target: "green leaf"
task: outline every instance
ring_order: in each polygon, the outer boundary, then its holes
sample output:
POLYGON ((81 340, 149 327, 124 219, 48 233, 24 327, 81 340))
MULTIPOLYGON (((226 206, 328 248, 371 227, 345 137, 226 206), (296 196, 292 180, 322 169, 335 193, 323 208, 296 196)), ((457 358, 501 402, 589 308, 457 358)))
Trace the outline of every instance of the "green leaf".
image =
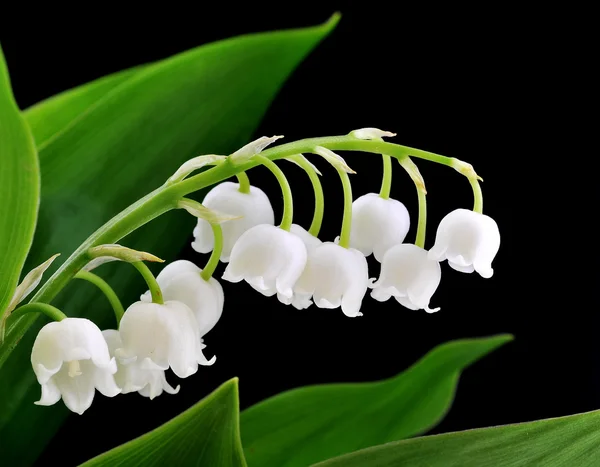
POLYGON ((1 48, 0 49, 0 318, 10 302, 15 290, 33 238, 39 201, 40 180, 37 154, 30 131, 20 113, 13 96, 8 73, 1 48))
MULTIPOLYGON (((200 154, 228 154, 247 143, 279 88, 300 62, 336 25, 338 16, 317 27, 243 36, 207 45, 142 68, 120 82, 116 77, 104 96, 98 98, 96 85, 87 85, 50 102, 54 109, 44 109, 44 102, 27 113, 36 111, 42 182, 42 207, 31 260, 33 266, 60 251, 64 259, 95 230, 117 213, 161 184, 185 161, 200 154), (61 129, 52 124, 55 115, 67 125, 61 129), (82 111, 85 101, 92 105, 82 111), (49 130, 41 129, 47 121, 49 130)), ((68 414, 61 403, 46 409, 32 404, 40 397, 40 389, 30 368, 29 357, 36 332, 45 321, 41 318, 25 336, 36 317, 29 315, 19 320, 7 334, 5 346, 0 347, 0 366, 10 350, 23 335, 21 342, 0 370, 0 456, 7 465, 27 465, 35 459, 68 414)), ((121 241, 122 245, 152 253, 168 261, 175 257, 191 235, 196 220, 181 209, 166 214, 121 241)), ((110 309, 97 291, 73 282, 52 303, 71 316, 86 316, 103 328, 115 327, 110 309)), ((145 285, 129 265, 109 264, 95 271, 108 281, 125 303, 137 300, 145 285)))
POLYGON ((533 422, 429 436, 394 442, 366 449, 317 464, 320 467, 385 467, 400 466, 423 467, 527 467, 535 466, 554 467, 594 467, 599 465, 600 453, 600 410, 566 417, 541 420, 533 422))
POLYGON ((61 93, 32 106, 26 110, 25 115, 34 136, 37 147, 41 147, 56 135, 65 130, 87 111, 91 111, 94 105, 100 101, 111 91, 119 85, 132 78, 134 74, 141 71, 144 67, 136 67, 103 77, 79 87, 61 93))
POLYGON ((238 380, 235 378, 223 384, 208 396, 187 410, 151 432, 100 455, 86 462, 81 466, 140 467, 162 466, 166 465, 231 467, 246 466, 239 433, 239 413, 238 380))
POLYGON ((249 466, 280 467, 304 466, 362 448, 423 433, 434 426, 444 417, 452 402, 459 377, 461 371, 493 350, 512 340, 511 335, 499 335, 494 337, 453 341, 436 347, 410 368, 390 379, 374 383, 334 384, 305 387, 281 393, 242 412, 241 421, 242 441, 249 466))

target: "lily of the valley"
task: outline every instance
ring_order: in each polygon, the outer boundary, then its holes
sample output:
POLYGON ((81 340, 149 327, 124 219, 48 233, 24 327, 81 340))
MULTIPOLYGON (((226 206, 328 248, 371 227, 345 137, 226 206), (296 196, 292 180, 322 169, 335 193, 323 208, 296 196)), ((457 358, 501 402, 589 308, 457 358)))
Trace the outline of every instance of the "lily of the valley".
POLYGON ((278 297, 281 302, 287 305, 291 304, 291 305, 300 310, 305 309, 312 305, 312 292, 302 292, 300 291, 311 287, 306 283, 310 274, 306 273, 309 268, 311 251, 322 244, 321 240, 311 234, 304 228, 296 224, 291 225, 290 232, 300 238, 303 242, 307 250, 307 262, 303 271, 303 273, 295 284, 293 290, 293 297, 285 297, 278 293, 278 297))
MULTIPOLYGON (((226 213, 232 216, 240 216, 240 218, 228 221, 222 225, 223 239, 223 247, 220 259, 224 262, 228 262, 234 245, 243 233, 255 226, 262 224, 274 225, 274 212, 267 195, 259 188, 251 186, 249 193, 243 193, 239 191, 240 184, 231 182, 224 182, 217 185, 208 192, 202 203, 204 207, 214 211, 226 213)), ((199 253, 207 253, 213 250, 214 244, 214 235, 210 223, 200 217, 193 233, 195 239, 191 246, 199 253)))
POLYGON ((368 286, 368 266, 365 256, 358 250, 351 248, 344 248, 332 242, 325 242, 310 251, 306 268, 294 289, 295 294, 302 296, 312 296, 316 306, 320 308, 341 308, 344 314, 349 317, 363 316, 360 310, 362 302, 368 286))
POLYGON ((402 202, 390 198, 386 199, 374 193, 370 193, 357 198, 352 205, 352 224, 350 242, 350 246, 361 251, 366 257, 373 253, 376 260, 381 262, 386 251, 391 247, 403 242, 410 227, 410 219, 408 211, 402 202))
POLYGON ((500 233, 496 222, 489 216, 466 209, 457 209, 444 217, 438 226, 435 243, 429 252, 429 259, 440 261, 447 259, 450 266, 457 271, 468 273, 476 271, 484 278, 489 278, 494 274, 491 264, 500 247, 500 233))
POLYGON ((298 236, 273 225, 258 225, 243 233, 232 249, 230 261, 222 276, 225 280, 236 283, 245 280, 256 290, 267 296, 271 296, 277 294, 285 299, 292 299, 294 285, 304 270, 307 260, 307 250, 304 243, 298 236))
POLYGON ((124 364, 138 362, 142 370, 166 370, 170 367, 178 377, 185 378, 197 372, 199 365, 212 365, 216 359, 207 360, 202 353, 203 346, 199 332, 199 327, 194 314, 188 306, 178 301, 168 301, 163 304, 140 302, 133 303, 126 311, 121 321, 119 331, 123 345, 115 350, 115 356, 124 364))
POLYGON ((110 357, 109 350, 100 330, 92 321, 81 318, 68 318, 47 324, 39 332, 34 343, 31 356, 32 366, 42 390, 41 399, 35 404, 48 406, 54 404, 62 398, 65 404, 71 411, 81 414, 91 406, 96 389, 105 396, 112 397, 122 392, 113 379, 118 367, 115 359, 110 357))
MULTIPOLYGON (((199 334, 201 338, 214 327, 222 315, 224 300, 223 288, 218 281, 212 277, 207 281, 200 276, 202 269, 189 261, 183 260, 178 260, 167 265, 156 278, 162 292, 164 300, 181 302, 188 306, 194 313, 198 326, 199 334)), ((150 303, 152 300, 149 290, 140 297, 141 301, 150 303)))
MULTIPOLYGON (((115 381, 122 389, 122 393, 125 394, 132 392, 137 392, 146 397, 153 399, 158 396, 164 391, 170 394, 175 394, 179 392, 179 385, 175 389, 167 382, 164 370, 158 369, 142 369, 142 361, 133 361, 123 365, 117 358, 117 371, 115 375, 115 381)), ((107 343, 110 354, 114 356, 115 350, 123 346, 119 331, 110 329, 101 331, 107 343)))
POLYGON ((439 263, 428 258, 427 251, 413 244, 402 244, 391 247, 384 255, 379 279, 370 286, 373 290, 370 296, 379 301, 386 301, 393 296, 401 305, 413 310, 423 309, 430 313, 437 311, 441 308, 429 309, 429 301, 439 285, 441 278, 441 269, 439 263))

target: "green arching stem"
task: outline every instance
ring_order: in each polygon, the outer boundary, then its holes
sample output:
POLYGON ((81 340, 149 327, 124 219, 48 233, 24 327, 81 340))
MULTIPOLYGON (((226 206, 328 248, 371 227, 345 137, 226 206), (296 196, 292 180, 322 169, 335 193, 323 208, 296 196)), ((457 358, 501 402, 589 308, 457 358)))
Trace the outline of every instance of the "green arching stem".
POLYGON ((317 237, 320 231, 322 224, 324 212, 324 198, 323 189, 318 175, 312 165, 303 157, 292 156, 291 159, 293 160, 305 170, 312 184, 315 198, 315 203, 313 219, 308 231, 313 236, 317 237))
MULTIPOLYGON (((32 302, 51 302, 74 276, 88 261, 87 251, 91 248, 105 244, 113 244, 137 229, 166 212, 177 208, 178 201, 186 195, 228 179, 261 164, 260 160, 255 157, 240 165, 233 164, 229 159, 210 169, 175 183, 166 183, 133 204, 104 224, 82 243, 49 279, 43 285, 32 298, 32 302)), ((426 151, 383 141, 369 140, 361 140, 349 135, 309 138, 269 148, 262 152, 261 156, 272 160, 276 160, 298 154, 311 152, 315 147, 320 146, 337 151, 355 151, 389 155, 399 160, 412 156, 452 167, 454 159, 426 151)), ((36 314, 30 314, 13 321, 7 330, 5 342, 0 346, 0 366, 5 362, 12 350, 36 318, 36 314)))
POLYGON ((74 277, 78 279, 86 280, 94 285, 105 295, 113 309, 117 324, 117 329, 125 310, 119 298, 110 285, 103 279, 97 275, 88 271, 81 270, 74 277))
POLYGON ((416 164, 409 157, 400 161, 400 165, 404 168, 413 181, 417 190, 418 200, 418 220, 416 237, 415 241, 415 245, 424 249, 425 242, 427 217, 426 194, 425 183, 416 164))
POLYGON ((248 194, 250 193, 250 182, 247 173, 242 171, 236 174, 237 179, 239 184, 239 189, 237 190, 241 193, 248 194))
POLYGON ((392 165, 391 156, 384 154, 382 154, 383 164, 383 174, 382 183, 379 196, 384 199, 389 199, 391 189, 392 177, 392 165))
POLYGON ((147 285, 150 291, 153 303, 160 304, 164 304, 162 292, 154 276, 146 264, 142 261, 129 263, 132 265, 139 271, 147 285))
POLYGON ((469 181, 473 190, 474 202, 473 211, 478 213, 482 213, 483 207, 483 199, 481 187, 478 180, 475 178, 470 178, 469 181))
POLYGON ((418 220, 417 231, 415 241, 415 245, 419 247, 424 248, 425 244, 426 228, 427 216, 426 193, 421 189, 417 185, 418 203, 418 220))
POLYGON ((348 248, 350 243, 350 239, 352 216, 352 204, 353 200, 352 195, 352 190, 350 180, 348 174, 343 170, 338 168, 337 170, 342 182, 344 197, 344 204, 342 225, 339 243, 339 245, 345 248, 348 248))
POLYGON ((253 159, 259 162, 270 170, 275 176, 281 187, 282 191, 284 206, 282 220, 279 227, 284 230, 289 231, 293 221, 293 200, 291 188, 288 181, 283 172, 273 161, 263 155, 254 155, 253 159))
POLYGON ((217 223, 211 223, 211 227, 213 232, 214 238, 214 246, 210 257, 200 275, 206 281, 210 280, 219 262, 223 247, 223 237, 221 225, 217 223))
MULTIPOLYGON (((105 244, 113 244, 150 221, 177 207, 179 199, 198 190, 218 183, 261 164, 262 163, 255 157, 237 167, 229 160, 201 173, 189 177, 182 181, 161 186, 118 214, 97 230, 82 244, 71 255, 61 266, 43 285, 33 297, 32 301, 49 302, 62 290, 71 279, 88 261, 87 252, 90 248, 105 244)), ((304 139, 266 149, 260 155, 271 160, 276 160, 298 154, 311 152, 317 145, 339 151, 355 151, 372 153, 380 155, 385 153, 399 160, 412 156, 452 167, 455 159, 426 151, 383 141, 369 140, 361 140, 349 135, 304 139)), ((22 323, 27 327, 36 317, 30 317, 30 323, 22 323)), ((0 365, 2 362, 2 355, 0 355, 0 365)), ((15 338, 20 338, 21 332, 15 338)))
POLYGON ((20 307, 13 311, 11 315, 12 318, 19 318, 28 313, 43 313, 51 319, 55 321, 61 321, 67 317, 62 311, 55 307, 49 304, 37 302, 33 302, 20 307))

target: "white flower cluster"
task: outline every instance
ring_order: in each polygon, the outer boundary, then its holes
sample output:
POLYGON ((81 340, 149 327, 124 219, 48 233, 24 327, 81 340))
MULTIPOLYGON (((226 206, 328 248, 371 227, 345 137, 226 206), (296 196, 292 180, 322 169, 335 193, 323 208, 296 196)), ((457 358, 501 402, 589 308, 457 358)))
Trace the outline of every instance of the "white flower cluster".
POLYGON ((202 351, 205 347, 201 338, 213 328, 222 314, 224 299, 222 287, 215 279, 204 280, 200 275, 201 269, 189 261, 182 260, 168 264, 156 278, 166 301, 162 304, 152 303, 149 291, 125 311, 118 330, 101 330, 89 320, 81 318, 68 318, 45 325, 39 333, 32 348, 31 363, 43 391, 37 405, 52 405, 62 398, 66 406, 74 412, 81 414, 91 406, 96 389, 109 398, 121 393, 137 392, 151 399, 165 392, 172 394, 179 392, 179 387, 174 388, 166 381, 165 372, 170 368, 179 378, 185 378, 197 372, 199 365, 212 365, 217 358, 206 359, 202 351))
MULTIPOLYGON (((403 243, 410 226, 409 212, 401 202, 393 199, 385 199, 374 193, 361 196, 353 202, 350 248, 344 248, 333 242, 323 242, 294 223, 289 232, 260 219, 274 219, 273 210, 265 193, 254 186, 250 194, 238 193, 237 184, 231 184, 226 191, 219 186, 206 196, 205 205, 209 208, 237 214, 243 217, 223 224, 223 234, 227 240, 222 258, 228 264, 222 278, 232 282, 247 281, 254 289, 267 296, 277 295, 281 302, 303 310, 313 304, 320 308, 341 308, 344 314, 350 317, 361 316, 361 304, 368 288, 373 289, 370 296, 382 302, 393 296, 401 305, 414 310, 423 309, 430 313, 439 309, 429 309, 429 302, 441 280, 440 262, 447 259, 451 267, 462 272, 477 272, 483 277, 490 278, 493 272, 491 263, 499 248, 500 236, 496 222, 488 216, 464 209, 458 209, 448 214, 439 224, 435 244, 429 252, 413 244, 403 243), (366 257, 371 254, 382 264, 378 281, 369 280, 366 257)), ((193 247, 204 253, 210 250, 209 231, 203 220, 198 220, 193 247)))
MULTIPOLYGON (((436 312, 428 305, 441 280, 440 262, 446 260, 454 270, 469 273, 475 271, 487 279, 494 273, 491 264, 501 244, 497 223, 488 216, 470 210, 458 209, 448 214, 439 224, 434 246, 428 251, 416 244, 403 243, 410 227, 409 212, 400 201, 370 193, 353 200, 348 249, 334 241, 324 242, 294 223, 288 231, 274 225, 274 212, 267 195, 257 187, 241 190, 238 183, 225 182, 216 186, 205 196, 202 209, 234 216, 222 225, 222 247, 220 260, 228 264, 222 278, 231 282, 245 281, 265 296, 277 296, 280 302, 303 310, 313 304, 320 308, 340 308, 347 317, 361 316, 362 301, 368 289, 375 300, 385 301, 393 297, 407 309, 436 312), (372 254, 381 265, 379 279, 370 279, 366 257, 372 254)), ((88 319, 68 318, 48 324, 40 331, 33 346, 31 362, 42 389, 39 405, 51 405, 62 399, 69 409, 80 414, 90 407, 96 390, 109 397, 122 393, 137 392, 151 399, 165 391, 172 394, 179 392, 166 381, 165 371, 170 369, 181 379, 197 372, 199 365, 212 365, 217 357, 208 360, 203 354, 203 336, 213 328, 222 314, 224 299, 222 287, 214 278, 205 279, 200 268, 188 261, 175 261, 164 268, 156 279, 165 304, 154 303, 149 291, 125 311, 118 329, 101 330, 88 319)), ((193 249, 206 254, 215 248, 213 225, 200 217, 194 232, 193 249)), ((247 146, 231 156, 245 161, 268 144, 261 139, 247 146)), ((365 139, 392 135, 377 129, 378 133, 363 135, 365 139)), ((327 150, 325 156, 334 157, 336 164, 344 160, 327 150)))

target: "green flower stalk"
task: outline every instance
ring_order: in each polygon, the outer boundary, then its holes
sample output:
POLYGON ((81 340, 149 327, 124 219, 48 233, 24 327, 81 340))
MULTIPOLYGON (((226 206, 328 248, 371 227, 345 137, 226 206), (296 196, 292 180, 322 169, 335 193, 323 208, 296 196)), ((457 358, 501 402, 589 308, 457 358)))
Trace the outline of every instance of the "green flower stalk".
POLYGON ((311 163, 302 155, 289 156, 288 160, 295 162, 298 165, 307 173, 312 185, 315 199, 315 204, 313 218, 308 231, 313 237, 318 237, 322 225, 324 212, 324 197, 322 185, 319 179, 319 175, 321 175, 311 163))
POLYGON ((246 194, 250 194, 250 181, 248 176, 245 172, 241 172, 236 175, 239 185, 238 191, 241 193, 246 194))
POLYGON ((106 281, 97 275, 88 271, 83 270, 78 272, 75 276, 76 279, 84 280, 94 285, 105 295, 111 306, 115 315, 117 326, 118 327, 125 311, 123 306, 118 296, 106 281))
POLYGON ((274 174, 281 188, 283 197, 283 203, 284 203, 282 219, 281 223, 279 227, 285 231, 289 231, 293 221, 293 198, 290 185, 282 170, 273 162, 269 159, 261 155, 257 155, 253 157, 260 162, 274 174))
MULTIPOLYGON (((392 177, 392 171, 391 156, 382 153, 383 165, 383 173, 381 187, 379 194, 373 193, 368 193, 357 198, 352 205, 352 223, 350 245, 358 250, 366 256, 373 255, 377 261, 381 262, 386 252, 393 246, 403 242, 408 232, 410 225, 410 215, 403 203, 390 197, 392 177)), ((373 128, 367 128, 350 132, 353 136, 365 140, 383 141, 382 137, 393 137, 394 133, 383 131, 373 128)))

